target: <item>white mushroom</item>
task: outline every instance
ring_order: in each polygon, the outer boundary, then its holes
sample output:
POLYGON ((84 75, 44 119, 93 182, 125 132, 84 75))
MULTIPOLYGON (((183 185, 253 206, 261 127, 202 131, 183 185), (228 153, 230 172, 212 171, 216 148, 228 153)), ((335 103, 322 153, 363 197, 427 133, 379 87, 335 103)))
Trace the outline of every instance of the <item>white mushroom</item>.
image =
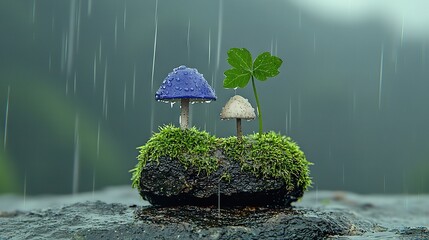
POLYGON ((222 109, 221 114, 221 119, 231 119, 236 118, 237 136, 240 140, 242 136, 241 123, 241 119, 243 119, 250 120, 255 118, 256 117, 254 108, 251 105, 248 100, 239 95, 236 95, 231 98, 230 99, 222 109))

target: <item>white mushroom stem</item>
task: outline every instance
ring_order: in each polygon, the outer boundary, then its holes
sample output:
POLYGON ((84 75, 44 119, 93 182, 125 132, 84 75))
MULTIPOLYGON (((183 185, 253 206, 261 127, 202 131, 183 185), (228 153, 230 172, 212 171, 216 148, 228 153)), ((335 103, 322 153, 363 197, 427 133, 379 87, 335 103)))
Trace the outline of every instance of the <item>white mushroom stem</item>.
POLYGON ((181 108, 180 123, 181 129, 188 129, 188 125, 189 107, 189 99, 181 99, 181 108))
POLYGON ((237 138, 240 139, 242 138, 242 134, 241 123, 241 118, 236 118, 236 122, 237 134, 237 138))

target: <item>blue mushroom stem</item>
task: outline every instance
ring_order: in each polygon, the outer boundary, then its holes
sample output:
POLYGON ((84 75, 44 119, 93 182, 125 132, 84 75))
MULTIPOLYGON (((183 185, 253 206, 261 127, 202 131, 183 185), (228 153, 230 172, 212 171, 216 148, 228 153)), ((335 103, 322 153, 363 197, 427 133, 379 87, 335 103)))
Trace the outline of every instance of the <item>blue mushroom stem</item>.
POLYGON ((181 108, 180 123, 181 129, 188 129, 188 125, 189 107, 189 99, 181 99, 181 108))

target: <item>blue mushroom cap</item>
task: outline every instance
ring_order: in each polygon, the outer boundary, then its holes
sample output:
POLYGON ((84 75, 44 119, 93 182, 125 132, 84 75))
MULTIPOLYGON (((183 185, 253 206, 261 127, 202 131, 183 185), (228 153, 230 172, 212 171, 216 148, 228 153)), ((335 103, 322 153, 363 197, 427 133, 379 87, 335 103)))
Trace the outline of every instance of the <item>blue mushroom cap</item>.
POLYGON ((180 99, 189 99, 192 101, 209 101, 216 100, 216 96, 214 91, 208 83, 204 78, 202 74, 198 72, 196 68, 188 68, 182 65, 182 66, 176 68, 165 78, 160 87, 155 94, 155 99, 158 101, 174 101, 180 99))

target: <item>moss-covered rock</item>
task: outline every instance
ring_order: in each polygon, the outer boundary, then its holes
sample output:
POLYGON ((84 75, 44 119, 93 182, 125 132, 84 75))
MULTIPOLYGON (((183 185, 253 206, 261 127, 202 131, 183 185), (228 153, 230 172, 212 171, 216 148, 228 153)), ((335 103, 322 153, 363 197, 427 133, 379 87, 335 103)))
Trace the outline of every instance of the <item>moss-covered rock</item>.
POLYGON ((308 167, 311 163, 307 161, 304 154, 294 142, 289 138, 273 132, 266 133, 261 135, 257 134, 246 136, 241 139, 235 137, 225 138, 217 138, 195 128, 183 130, 172 126, 165 126, 148 141, 145 145, 141 146, 136 167, 132 171, 133 187, 138 189, 143 198, 155 205, 217 205, 219 195, 223 206, 263 206, 267 205, 276 206, 288 206, 291 202, 296 201, 311 184, 308 167))

